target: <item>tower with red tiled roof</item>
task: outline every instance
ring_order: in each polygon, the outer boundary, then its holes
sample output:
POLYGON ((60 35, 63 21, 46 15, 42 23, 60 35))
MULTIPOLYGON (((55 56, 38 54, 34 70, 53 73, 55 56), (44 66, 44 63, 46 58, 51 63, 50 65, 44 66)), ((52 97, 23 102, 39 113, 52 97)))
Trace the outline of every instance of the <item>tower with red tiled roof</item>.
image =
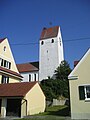
POLYGON ((54 77, 54 72, 61 62, 62 61, 64 60, 63 45, 61 34, 60 27, 58 26, 54 26, 56 27, 47 28, 43 28, 40 38, 39 55, 39 81, 44 80, 42 79, 47 79, 48 77, 52 77, 50 78, 54 77))

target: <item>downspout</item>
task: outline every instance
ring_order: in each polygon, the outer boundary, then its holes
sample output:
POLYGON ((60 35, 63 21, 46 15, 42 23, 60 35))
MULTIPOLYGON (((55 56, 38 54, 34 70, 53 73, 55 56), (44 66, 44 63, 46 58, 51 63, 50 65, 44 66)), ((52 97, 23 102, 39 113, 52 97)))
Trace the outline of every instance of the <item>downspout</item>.
POLYGON ((27 100, 25 99, 23 99, 21 100, 25 100, 21 105, 25 102, 26 102, 26 117, 27 115, 27 100))

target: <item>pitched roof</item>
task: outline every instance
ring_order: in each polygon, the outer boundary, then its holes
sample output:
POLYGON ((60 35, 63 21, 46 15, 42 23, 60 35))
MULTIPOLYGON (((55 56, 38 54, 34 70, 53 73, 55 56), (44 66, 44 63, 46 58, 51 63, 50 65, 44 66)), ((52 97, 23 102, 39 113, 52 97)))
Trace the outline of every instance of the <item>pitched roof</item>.
POLYGON ((7 75, 7 73, 13 75, 22 79, 22 76, 20 74, 9 69, 7 69, 3 67, 0 66, 0 72, 5 72, 7 75))
POLYGON ((54 26, 56 27, 47 28, 43 28, 42 32, 41 33, 40 40, 50 38, 55 37, 59 34, 58 33, 59 26, 54 26))
POLYGON ((5 38, 1 38, 3 39, 0 39, 0 43, 5 40, 5 38))
POLYGON ((37 68, 39 69, 39 61, 35 61, 37 62, 30 62, 30 64, 31 64, 37 68))
POLYGON ((12 83, 4 84, 0 84, 0 97, 24 97, 29 91, 30 90, 34 87, 33 86, 38 82, 22 82, 20 83, 12 83))
POLYGON ((22 64, 17 64, 18 71, 21 73, 24 72, 29 72, 38 71, 38 69, 39 68, 35 67, 36 66, 30 63, 24 63, 22 64))

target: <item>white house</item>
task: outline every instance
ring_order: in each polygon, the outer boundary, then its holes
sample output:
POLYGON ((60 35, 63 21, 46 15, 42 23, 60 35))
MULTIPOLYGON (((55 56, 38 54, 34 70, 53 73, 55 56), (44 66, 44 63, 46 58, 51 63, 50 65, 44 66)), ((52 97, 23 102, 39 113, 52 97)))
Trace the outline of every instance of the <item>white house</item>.
POLYGON ((19 71, 23 77, 23 81, 21 82, 29 82, 38 81, 39 77, 38 75, 39 71, 39 62, 30 62, 32 63, 27 63, 17 64, 17 67, 19 71))
POLYGON ((54 27, 48 28, 44 28, 42 31, 40 38, 39 45, 39 81, 44 80, 42 79, 47 79, 49 77, 54 77, 53 74, 54 76, 54 72, 61 62, 62 61, 64 60, 63 45, 61 34, 59 25, 54 27))

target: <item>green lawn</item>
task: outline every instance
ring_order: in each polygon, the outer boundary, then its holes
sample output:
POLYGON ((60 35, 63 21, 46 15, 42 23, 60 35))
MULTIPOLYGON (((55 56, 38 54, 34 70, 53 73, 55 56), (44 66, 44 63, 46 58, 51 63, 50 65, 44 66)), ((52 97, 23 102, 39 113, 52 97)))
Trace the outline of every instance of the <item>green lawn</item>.
MULTIPOLYGON (((65 120, 65 117, 69 115, 69 109, 68 106, 65 106, 65 105, 64 106, 53 106, 53 107, 48 107, 48 108, 46 108, 46 112, 43 113, 41 113, 37 115, 33 115, 33 116, 28 116, 26 118, 20 119, 20 120, 65 120)), ((19 119, 18 119, 19 120, 19 119)))

